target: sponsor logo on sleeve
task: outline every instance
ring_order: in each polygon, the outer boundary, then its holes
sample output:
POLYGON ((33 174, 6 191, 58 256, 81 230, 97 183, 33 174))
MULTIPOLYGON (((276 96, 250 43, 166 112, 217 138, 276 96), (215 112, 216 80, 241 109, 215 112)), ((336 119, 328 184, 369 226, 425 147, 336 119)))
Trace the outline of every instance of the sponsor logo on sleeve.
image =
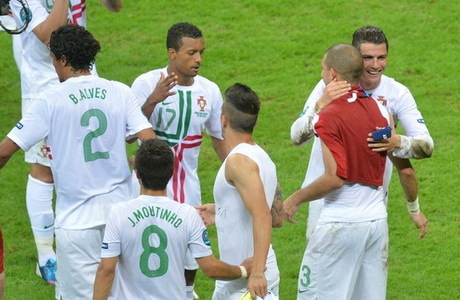
POLYGON ((108 249, 109 248, 107 243, 102 243, 102 249, 108 249))
POLYGON ((206 244, 208 246, 212 245, 210 243, 210 241, 208 235, 208 231, 206 228, 204 231, 203 229, 202 237, 204 244, 206 244))

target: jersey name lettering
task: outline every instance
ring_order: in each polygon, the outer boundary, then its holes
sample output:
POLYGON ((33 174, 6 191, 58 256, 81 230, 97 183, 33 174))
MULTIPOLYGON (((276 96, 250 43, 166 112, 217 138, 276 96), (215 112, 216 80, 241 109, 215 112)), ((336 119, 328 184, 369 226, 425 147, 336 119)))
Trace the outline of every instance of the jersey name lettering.
POLYGON ((73 94, 69 94, 69 97, 72 102, 76 104, 81 101, 85 100, 96 99, 100 99, 104 100, 105 99, 107 94, 107 90, 106 89, 102 89, 98 87, 94 87, 96 88, 81 89, 79 90, 79 94, 77 95, 73 94))
POLYGON ((177 216, 177 214, 172 212, 169 210, 159 207, 151 206, 147 206, 132 212, 133 216, 128 218, 134 228, 140 221, 150 217, 155 217, 164 220, 168 222, 176 228, 177 228, 182 224, 183 220, 177 216))

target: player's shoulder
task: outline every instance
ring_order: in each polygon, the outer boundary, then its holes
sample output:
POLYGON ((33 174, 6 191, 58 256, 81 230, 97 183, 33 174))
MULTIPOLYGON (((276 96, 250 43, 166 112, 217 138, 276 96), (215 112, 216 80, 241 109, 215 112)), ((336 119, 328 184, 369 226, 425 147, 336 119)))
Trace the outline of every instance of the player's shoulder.
POLYGON ((396 91, 401 92, 410 90, 405 86, 405 85, 391 77, 384 75, 382 75, 381 80, 381 85, 380 83, 381 88, 387 90, 392 91, 396 91))
POLYGON ((219 88, 217 84, 209 79, 203 76, 199 75, 195 76, 195 84, 199 84, 200 85, 205 86, 209 89, 215 89, 219 90, 219 88))
POLYGON ((133 83, 133 84, 137 82, 152 82, 152 80, 156 80, 152 83, 156 84, 162 73, 166 75, 167 73, 167 69, 165 68, 161 68, 157 69, 151 70, 141 74, 137 77, 135 79, 133 83))

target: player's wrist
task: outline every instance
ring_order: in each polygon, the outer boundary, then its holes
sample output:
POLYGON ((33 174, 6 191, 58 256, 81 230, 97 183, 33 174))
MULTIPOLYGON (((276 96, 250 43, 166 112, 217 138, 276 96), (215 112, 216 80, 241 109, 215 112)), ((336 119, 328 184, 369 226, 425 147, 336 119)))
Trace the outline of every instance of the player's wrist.
POLYGON ((241 271, 242 275, 241 274, 241 278, 246 278, 248 277, 248 273, 245 267, 241 265, 239 267, 241 271))
POLYGON ((410 202, 406 200, 406 204, 408 211, 410 215, 416 215, 420 213, 420 209, 418 197, 417 197, 415 201, 411 202, 410 202))

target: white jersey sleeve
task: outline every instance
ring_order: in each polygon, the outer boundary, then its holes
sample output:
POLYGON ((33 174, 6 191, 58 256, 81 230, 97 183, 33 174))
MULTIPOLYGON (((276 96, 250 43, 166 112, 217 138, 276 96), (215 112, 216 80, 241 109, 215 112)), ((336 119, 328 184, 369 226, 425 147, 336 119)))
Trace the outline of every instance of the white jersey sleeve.
MULTIPOLYGON (((28 8, 30 15, 30 21, 25 31, 25 32, 29 33, 33 31, 36 26, 40 24, 48 18, 49 12, 42 3, 38 0, 27 0, 28 8)), ((24 25, 25 21, 25 14, 24 9, 19 1, 10 1, 10 5, 12 13, 18 27, 19 28, 24 25)))
POLYGON ((141 75, 136 78, 131 86, 131 88, 138 101, 140 108, 153 91, 160 77, 161 72, 167 77, 167 72, 166 68, 161 70, 156 70, 145 73, 141 75))
POLYGON ((211 103, 212 106, 210 118, 205 123, 207 134, 218 139, 223 140, 221 125, 221 112, 223 103, 223 99, 220 91, 217 85, 213 82, 209 82, 209 89, 213 97, 211 103))
POLYGON ((105 230, 104 235, 104 241, 102 245, 101 256, 103 258, 107 258, 116 257, 121 254, 121 241, 119 229, 121 227, 119 223, 120 216, 119 215, 117 207, 119 206, 113 206, 108 216, 105 230))
POLYGON ((48 136, 49 132, 49 124, 50 114, 49 114, 47 102, 42 99, 38 99, 32 103, 30 108, 27 111, 24 116, 8 134, 7 137, 17 144, 22 150, 27 151, 38 142, 48 136), (25 123, 27 126, 23 127, 25 123))
POLYGON ((314 136, 314 131, 312 122, 317 112, 316 106, 316 102, 321 98, 325 85, 324 81, 320 80, 315 87, 308 98, 306 102, 303 110, 298 119, 292 124, 291 129, 291 138, 292 142, 296 145, 303 145, 314 136))
POLYGON ((405 135, 401 135, 401 147, 393 151, 393 155, 402 158, 424 158, 431 157, 434 146, 433 140, 429 133, 428 129, 412 95, 406 87, 404 91, 401 95, 400 101, 396 102, 396 110, 394 114, 396 122, 400 122, 405 132, 405 135))
POLYGON ((127 113, 127 132, 126 136, 130 136, 136 134, 142 130, 152 127, 151 124, 145 116, 144 116, 138 103, 138 100, 130 89, 126 86, 125 90, 126 94, 126 98, 128 103, 127 108, 128 108, 127 113))

